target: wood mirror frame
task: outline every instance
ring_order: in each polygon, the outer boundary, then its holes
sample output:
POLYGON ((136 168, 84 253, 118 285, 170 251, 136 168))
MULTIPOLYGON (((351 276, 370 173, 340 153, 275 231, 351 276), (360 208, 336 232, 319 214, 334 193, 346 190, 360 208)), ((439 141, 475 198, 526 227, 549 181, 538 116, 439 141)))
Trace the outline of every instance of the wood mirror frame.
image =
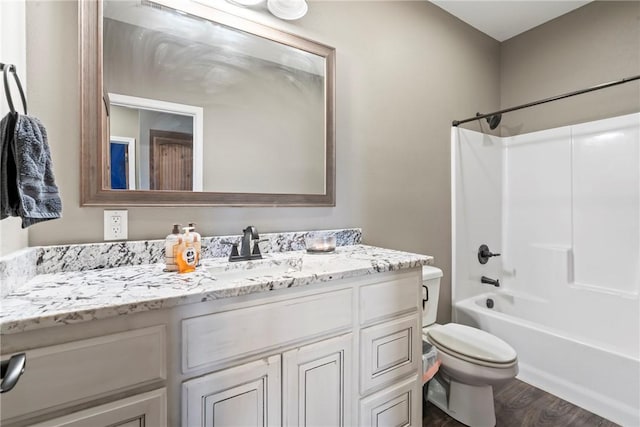
MULTIPOLYGON (((79 0, 80 38, 81 146, 81 206, 88 206, 335 206, 335 49, 318 43, 193 2, 188 2, 185 12, 243 31, 321 56, 325 61, 325 193, 319 194, 238 193, 143 190, 112 190, 107 187, 109 170, 105 165, 109 135, 107 108, 103 92, 103 43, 102 38, 103 16, 101 0, 79 0)), ((158 0, 162 4, 168 0, 158 0)))

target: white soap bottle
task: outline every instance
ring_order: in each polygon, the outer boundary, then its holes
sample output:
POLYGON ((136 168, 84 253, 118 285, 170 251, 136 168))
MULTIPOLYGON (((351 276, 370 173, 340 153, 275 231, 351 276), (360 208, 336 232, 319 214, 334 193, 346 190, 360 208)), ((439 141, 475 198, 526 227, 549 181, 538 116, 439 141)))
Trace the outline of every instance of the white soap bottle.
POLYGON ((164 251, 165 271, 178 271, 178 266, 176 262, 176 250, 181 243, 182 245, 183 237, 180 231, 182 225, 174 223, 172 233, 168 235, 165 239, 164 251))
POLYGON ((189 223, 189 227, 191 230, 191 236, 193 243, 194 248, 195 248, 198 261, 198 266, 200 265, 201 257, 201 236, 195 229, 195 223, 189 223))

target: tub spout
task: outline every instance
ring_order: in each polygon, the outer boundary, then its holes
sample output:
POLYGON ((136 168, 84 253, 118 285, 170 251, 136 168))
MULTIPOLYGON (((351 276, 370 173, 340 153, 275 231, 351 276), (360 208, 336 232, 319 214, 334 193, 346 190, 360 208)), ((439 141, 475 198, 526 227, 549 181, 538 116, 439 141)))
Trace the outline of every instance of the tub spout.
POLYGON ((493 285, 493 286, 498 287, 500 286, 499 279, 492 279, 485 276, 482 276, 481 279, 481 283, 493 285))

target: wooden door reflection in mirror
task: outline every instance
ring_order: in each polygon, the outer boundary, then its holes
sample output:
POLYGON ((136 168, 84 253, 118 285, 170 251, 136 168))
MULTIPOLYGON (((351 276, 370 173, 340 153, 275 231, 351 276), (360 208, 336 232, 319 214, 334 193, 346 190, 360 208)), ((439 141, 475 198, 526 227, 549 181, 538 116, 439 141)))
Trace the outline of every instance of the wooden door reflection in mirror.
POLYGON ((151 129, 149 138, 151 143, 150 146, 150 190, 192 191, 193 138, 192 134, 151 129))

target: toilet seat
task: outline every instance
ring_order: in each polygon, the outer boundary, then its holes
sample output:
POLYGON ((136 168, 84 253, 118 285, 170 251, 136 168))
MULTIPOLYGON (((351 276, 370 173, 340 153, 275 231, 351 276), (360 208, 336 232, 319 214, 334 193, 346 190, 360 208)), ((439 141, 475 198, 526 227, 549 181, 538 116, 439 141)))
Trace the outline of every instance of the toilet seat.
POLYGON ((511 346, 499 338, 484 331, 464 325, 450 323, 439 327, 428 330, 427 335, 430 342, 439 350, 452 356, 477 365, 495 368, 509 368, 517 364, 517 354, 511 346))

